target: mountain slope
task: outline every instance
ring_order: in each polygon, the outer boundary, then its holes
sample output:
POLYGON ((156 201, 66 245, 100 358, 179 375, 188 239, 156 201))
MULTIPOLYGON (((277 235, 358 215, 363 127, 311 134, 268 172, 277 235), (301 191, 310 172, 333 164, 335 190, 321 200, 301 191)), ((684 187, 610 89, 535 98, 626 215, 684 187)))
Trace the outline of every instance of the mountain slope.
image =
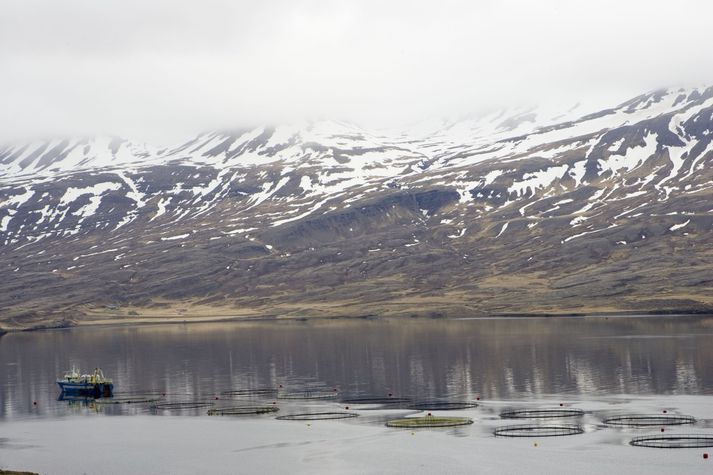
POLYGON ((358 315, 470 315, 496 312, 709 311, 711 303, 711 204, 713 144, 713 88, 657 91, 581 117, 575 111, 539 115, 537 110, 508 111, 419 131, 371 132, 348 123, 322 122, 203 134, 177 147, 160 151, 117 139, 55 142, 0 148, 0 267, 7 276, 0 285, 3 326, 28 326, 56 322, 126 320, 130 313, 142 316, 209 315, 303 316, 358 315))

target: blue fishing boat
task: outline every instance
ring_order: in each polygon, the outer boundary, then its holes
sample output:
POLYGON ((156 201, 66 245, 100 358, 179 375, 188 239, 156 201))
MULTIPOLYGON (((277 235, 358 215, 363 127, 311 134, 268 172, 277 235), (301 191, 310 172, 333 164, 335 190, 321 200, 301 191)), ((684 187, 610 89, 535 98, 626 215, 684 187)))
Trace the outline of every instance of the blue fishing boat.
POLYGON ((63 378, 56 381, 59 386, 63 395, 78 395, 98 398, 103 397, 111 397, 113 392, 113 383, 111 379, 105 377, 101 369, 97 368, 90 374, 80 374, 74 367, 72 370, 65 372, 63 378))

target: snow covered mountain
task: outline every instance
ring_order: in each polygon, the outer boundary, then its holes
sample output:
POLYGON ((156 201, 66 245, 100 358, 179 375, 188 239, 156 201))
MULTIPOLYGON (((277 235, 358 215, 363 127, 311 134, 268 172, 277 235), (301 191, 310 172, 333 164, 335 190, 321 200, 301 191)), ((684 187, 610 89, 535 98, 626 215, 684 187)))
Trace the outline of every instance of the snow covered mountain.
POLYGON ((0 325, 23 326, 60 321, 124 318, 128 315, 232 314, 259 315, 465 315, 492 312, 707 311, 711 304, 711 210, 713 143, 713 88, 656 91, 599 111, 525 109, 502 111, 477 118, 398 131, 370 131, 348 123, 329 121, 203 134, 183 144, 163 150, 115 138, 61 140, 0 147, 0 268, 6 277, 0 284, 0 325))

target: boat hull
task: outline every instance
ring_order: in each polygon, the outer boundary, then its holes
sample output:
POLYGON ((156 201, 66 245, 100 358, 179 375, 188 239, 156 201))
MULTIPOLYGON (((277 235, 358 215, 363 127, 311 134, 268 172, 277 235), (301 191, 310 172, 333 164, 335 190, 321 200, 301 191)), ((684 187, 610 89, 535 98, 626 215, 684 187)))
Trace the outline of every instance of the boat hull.
POLYGON ((77 395, 84 396, 88 396, 97 398, 102 397, 111 397, 113 392, 113 384, 109 383, 87 384, 89 383, 77 383, 62 381, 57 381, 58 386, 63 394, 77 395))

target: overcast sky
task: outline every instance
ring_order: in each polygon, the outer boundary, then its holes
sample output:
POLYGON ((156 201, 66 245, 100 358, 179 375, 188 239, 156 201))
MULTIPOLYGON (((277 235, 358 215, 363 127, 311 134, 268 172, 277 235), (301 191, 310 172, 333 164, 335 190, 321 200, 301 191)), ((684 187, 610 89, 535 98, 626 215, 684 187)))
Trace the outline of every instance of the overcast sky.
POLYGON ((309 118, 341 118, 367 125, 385 126, 431 118, 454 117, 499 105, 553 101, 597 100, 608 106, 633 95, 666 85, 713 83, 713 2, 706 0, 468 0, 372 0, 254 0, 44 0, 0 0, 0 142, 40 135, 79 133, 109 133, 165 143, 214 127, 228 128, 309 118))

